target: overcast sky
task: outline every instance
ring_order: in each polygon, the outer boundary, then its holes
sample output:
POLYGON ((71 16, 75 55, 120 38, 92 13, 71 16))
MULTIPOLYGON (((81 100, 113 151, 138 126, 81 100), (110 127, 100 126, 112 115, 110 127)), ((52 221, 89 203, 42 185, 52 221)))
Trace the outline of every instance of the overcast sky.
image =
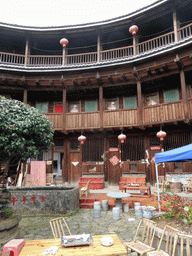
POLYGON ((46 0, 1 0, 0 3, 1 14, 0 17, 0 22, 28 26, 34 26, 38 27, 45 26, 52 26, 73 25, 106 20, 128 14, 134 11, 150 4, 157 1, 151 0, 85 0, 46 0))

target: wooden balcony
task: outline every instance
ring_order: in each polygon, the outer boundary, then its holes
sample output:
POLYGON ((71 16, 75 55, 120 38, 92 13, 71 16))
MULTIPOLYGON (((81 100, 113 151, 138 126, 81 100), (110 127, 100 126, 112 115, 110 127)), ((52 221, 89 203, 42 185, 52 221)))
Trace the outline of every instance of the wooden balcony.
POLYGON ((136 109, 119 109, 121 110, 109 111, 104 111, 103 120, 104 128, 110 127, 114 127, 131 126, 138 125, 138 110, 136 109))
POLYGON ((176 102, 166 103, 159 105, 161 104, 145 107, 144 106, 143 117, 143 121, 144 125, 146 124, 150 124, 164 122, 172 121, 183 120, 186 118, 184 112, 184 108, 183 103, 182 101, 178 101, 176 102))
POLYGON ((62 55, 29 55, 26 57, 25 55, 1 52, 0 53, 0 65, 11 65, 15 64, 19 67, 27 66, 32 67, 40 68, 51 67, 59 68, 63 66, 68 67, 74 66, 83 65, 92 65, 96 64, 105 62, 114 61, 124 59, 129 60, 127 59, 133 58, 133 55, 140 56, 146 53, 158 50, 162 50, 169 46, 174 44, 178 42, 192 37, 192 23, 178 29, 177 33, 179 37, 176 39, 173 31, 157 37, 139 43, 134 46, 132 45, 126 46, 119 48, 114 49, 110 49, 98 52, 94 52, 66 55, 64 61, 62 55))
MULTIPOLYGON (((92 129, 120 127, 128 127, 139 126, 142 122, 142 120, 139 120, 137 107, 132 109, 125 109, 115 110, 111 111, 107 110, 103 112, 103 120, 101 120, 100 113, 99 111, 93 112, 66 113, 66 129, 64 126, 64 118, 63 114, 51 113, 46 114, 46 115, 52 123, 55 130, 71 130, 92 129), (103 122, 103 128, 101 125, 103 122)), ((167 103, 144 107, 143 110, 143 125, 153 124, 157 124, 165 122, 173 122, 183 120, 187 118, 185 115, 184 105, 182 101, 178 101, 174 102, 167 103)), ((190 98, 189 103, 188 115, 192 118, 192 100, 190 98)))
POLYGON ((81 112, 79 113, 67 113, 66 120, 67 120, 66 124, 66 128, 67 130, 74 129, 90 129, 99 128, 100 126, 100 117, 99 112, 81 112))

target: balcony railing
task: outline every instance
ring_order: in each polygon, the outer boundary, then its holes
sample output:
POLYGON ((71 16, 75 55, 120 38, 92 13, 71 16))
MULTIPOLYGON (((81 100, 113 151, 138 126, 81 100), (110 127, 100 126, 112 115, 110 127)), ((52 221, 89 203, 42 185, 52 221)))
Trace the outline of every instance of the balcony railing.
MULTIPOLYGON (((165 122, 173 122, 177 121, 182 120, 182 121, 188 118, 185 113, 184 105, 182 101, 175 101, 177 102, 172 102, 154 105, 152 106, 147 106, 143 108, 143 120, 140 120, 138 114, 138 108, 128 109, 122 109, 110 111, 108 110, 103 111, 103 120, 101 120, 100 112, 90 112, 68 113, 66 115, 66 127, 64 127, 64 118, 63 114, 51 113, 46 114, 46 115, 52 123, 55 130, 70 130, 93 129, 121 127, 130 127, 142 125, 157 124, 165 122)), ((189 99, 189 117, 192 117, 192 99, 189 99)))
MULTIPOLYGON (((152 51, 156 49, 160 49, 169 45, 175 43, 174 31, 169 33, 165 34, 143 42, 136 44, 136 51, 134 52, 133 46, 127 46, 119 48, 113 49, 98 52, 85 53, 69 55, 65 54, 65 59, 63 62, 63 56, 58 56, 50 55, 52 56, 44 55, 29 55, 25 60, 25 55, 8 53, 0 52, 0 63, 9 65, 16 64, 19 66, 49 67, 68 66, 88 64, 93 64, 99 62, 106 62, 113 61, 121 59, 127 59, 131 58, 136 54, 137 56, 152 51)), ((192 23, 188 24, 188 25, 178 29, 178 40, 183 40, 192 36, 192 23)))
POLYGON ((143 123, 145 124, 149 124, 163 122, 171 121, 182 120, 186 118, 185 116, 183 102, 181 101, 176 101, 178 102, 165 103, 160 105, 156 105, 145 107, 144 108, 143 119, 143 123))

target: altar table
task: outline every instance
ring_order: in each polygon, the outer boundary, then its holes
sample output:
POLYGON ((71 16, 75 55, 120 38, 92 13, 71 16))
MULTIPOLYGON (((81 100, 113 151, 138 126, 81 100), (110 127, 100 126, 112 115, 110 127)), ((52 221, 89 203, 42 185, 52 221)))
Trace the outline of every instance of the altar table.
POLYGON ((34 240, 27 240, 24 246, 19 255, 20 256, 41 256, 41 255, 45 249, 49 248, 52 246, 57 246, 60 248, 55 256, 93 256, 95 255, 100 256, 123 255, 127 255, 127 251, 126 249, 121 242, 116 234, 108 234, 110 235, 105 235, 93 236, 93 243, 87 246, 65 247, 61 245, 61 239, 56 239, 34 240), (101 243, 101 238, 103 237, 112 237, 114 241, 114 244, 110 246, 103 246, 101 243))

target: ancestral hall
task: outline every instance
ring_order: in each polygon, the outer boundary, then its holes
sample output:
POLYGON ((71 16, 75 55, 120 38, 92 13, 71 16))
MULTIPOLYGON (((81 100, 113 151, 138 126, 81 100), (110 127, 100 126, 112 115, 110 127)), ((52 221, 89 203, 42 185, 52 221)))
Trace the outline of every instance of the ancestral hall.
MULTIPOLYGON (((119 184, 120 177, 134 175, 146 176, 147 182, 154 183, 156 179, 153 155, 163 149, 167 150, 192 143, 192 15, 192 2, 188 0, 160 0, 150 5, 124 16, 100 22, 58 27, 29 27, 10 24, 0 23, 0 94, 15 99, 22 101, 36 108, 48 117, 55 129, 53 146, 49 152, 45 152, 37 160, 47 161, 47 171, 63 177, 64 182, 77 183, 82 176, 101 176, 110 184, 119 184), (156 135, 161 130, 167 133, 163 141, 156 135)), ((190 173, 192 169, 191 163, 169 163, 161 166, 159 176, 168 173, 190 173)))

